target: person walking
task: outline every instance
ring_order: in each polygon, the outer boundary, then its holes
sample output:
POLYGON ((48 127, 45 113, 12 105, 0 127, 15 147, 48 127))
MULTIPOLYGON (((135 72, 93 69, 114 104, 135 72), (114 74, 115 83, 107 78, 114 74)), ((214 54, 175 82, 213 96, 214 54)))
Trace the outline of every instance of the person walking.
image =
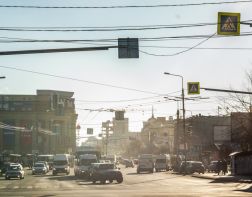
POLYGON ((219 175, 221 170, 221 161, 219 159, 216 166, 217 170, 217 174, 219 175))
POLYGON ((227 171, 227 164, 226 160, 223 160, 222 163, 221 167, 222 165, 222 174, 225 175, 226 175, 227 171))

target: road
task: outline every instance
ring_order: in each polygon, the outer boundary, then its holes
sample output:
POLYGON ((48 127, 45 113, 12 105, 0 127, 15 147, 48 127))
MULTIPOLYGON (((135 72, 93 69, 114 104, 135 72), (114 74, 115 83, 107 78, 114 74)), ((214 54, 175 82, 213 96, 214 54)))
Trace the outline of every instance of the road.
POLYGON ((95 184, 75 178, 73 175, 73 168, 68 176, 63 175, 57 176, 52 176, 50 171, 47 175, 31 175, 31 170, 26 170, 26 175, 24 180, 13 179, 11 180, 5 180, 3 176, 0 179, 0 196, 7 197, 7 196, 18 197, 38 197, 68 197, 87 196, 96 197, 101 196, 108 197, 121 196, 119 197, 138 196, 183 196, 248 196, 252 196, 252 192, 246 192, 249 186, 251 189, 251 184, 233 183, 228 182, 224 183, 208 179, 196 178, 189 175, 184 176, 170 172, 161 172, 150 174, 148 173, 136 174, 136 168, 127 168, 121 167, 121 171, 123 172, 124 182, 121 184, 114 182, 112 184, 108 183, 104 185, 99 183, 95 184))

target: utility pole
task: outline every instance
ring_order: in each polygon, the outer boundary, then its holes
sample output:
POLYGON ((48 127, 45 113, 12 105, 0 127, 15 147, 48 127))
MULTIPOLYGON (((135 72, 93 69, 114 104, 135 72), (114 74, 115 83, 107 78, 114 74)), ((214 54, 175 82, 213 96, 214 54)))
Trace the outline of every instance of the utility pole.
POLYGON ((102 129, 104 130, 101 130, 105 132, 105 137, 104 135, 105 139, 105 153, 107 156, 108 152, 109 138, 109 133, 111 130, 112 129, 111 122, 110 120, 107 121, 102 123, 102 129))
POLYGON ((164 72, 164 74, 174 76, 179 77, 181 78, 182 86, 182 106, 183 110, 182 108, 183 112, 183 128, 184 144, 184 153, 185 159, 184 157, 185 167, 185 175, 186 173, 187 157, 187 153, 186 138, 185 122, 185 100, 184 89, 184 85, 183 85, 184 83, 183 76, 181 75, 174 74, 166 72, 164 72))

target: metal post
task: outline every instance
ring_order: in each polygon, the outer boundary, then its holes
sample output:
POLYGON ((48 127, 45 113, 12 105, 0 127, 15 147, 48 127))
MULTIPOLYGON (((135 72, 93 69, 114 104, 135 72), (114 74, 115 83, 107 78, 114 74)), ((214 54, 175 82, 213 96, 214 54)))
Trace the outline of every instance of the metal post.
MULTIPOLYGON (((182 75, 173 74, 166 72, 164 72, 164 74, 169 75, 180 77, 182 80, 182 104, 183 110, 182 108, 183 112, 183 127, 184 143, 184 154, 185 158, 184 160, 185 164, 185 168, 186 169, 187 153, 186 146, 186 138, 185 123, 185 101, 184 88, 184 84, 183 86, 184 82, 183 77, 182 75)), ((185 175, 186 174, 186 170, 185 169, 185 175)))

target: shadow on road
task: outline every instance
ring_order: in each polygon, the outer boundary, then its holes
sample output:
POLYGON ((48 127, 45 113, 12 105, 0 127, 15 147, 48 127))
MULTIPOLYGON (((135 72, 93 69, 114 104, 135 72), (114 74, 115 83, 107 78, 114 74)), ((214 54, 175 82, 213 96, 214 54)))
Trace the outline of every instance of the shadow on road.
POLYGON ((74 176, 52 176, 52 175, 48 177, 48 179, 52 180, 63 181, 76 180, 78 179, 74 176))
POLYGON ((175 179, 179 177, 182 177, 180 176, 176 176, 172 177, 167 177, 158 179, 150 180, 142 181, 135 183, 129 183, 126 185, 136 185, 144 183, 148 183, 160 181, 165 180, 171 179, 175 179))
POLYGON ((250 186, 250 187, 246 189, 241 189, 235 190, 233 191, 245 192, 252 193, 252 186, 250 186))

